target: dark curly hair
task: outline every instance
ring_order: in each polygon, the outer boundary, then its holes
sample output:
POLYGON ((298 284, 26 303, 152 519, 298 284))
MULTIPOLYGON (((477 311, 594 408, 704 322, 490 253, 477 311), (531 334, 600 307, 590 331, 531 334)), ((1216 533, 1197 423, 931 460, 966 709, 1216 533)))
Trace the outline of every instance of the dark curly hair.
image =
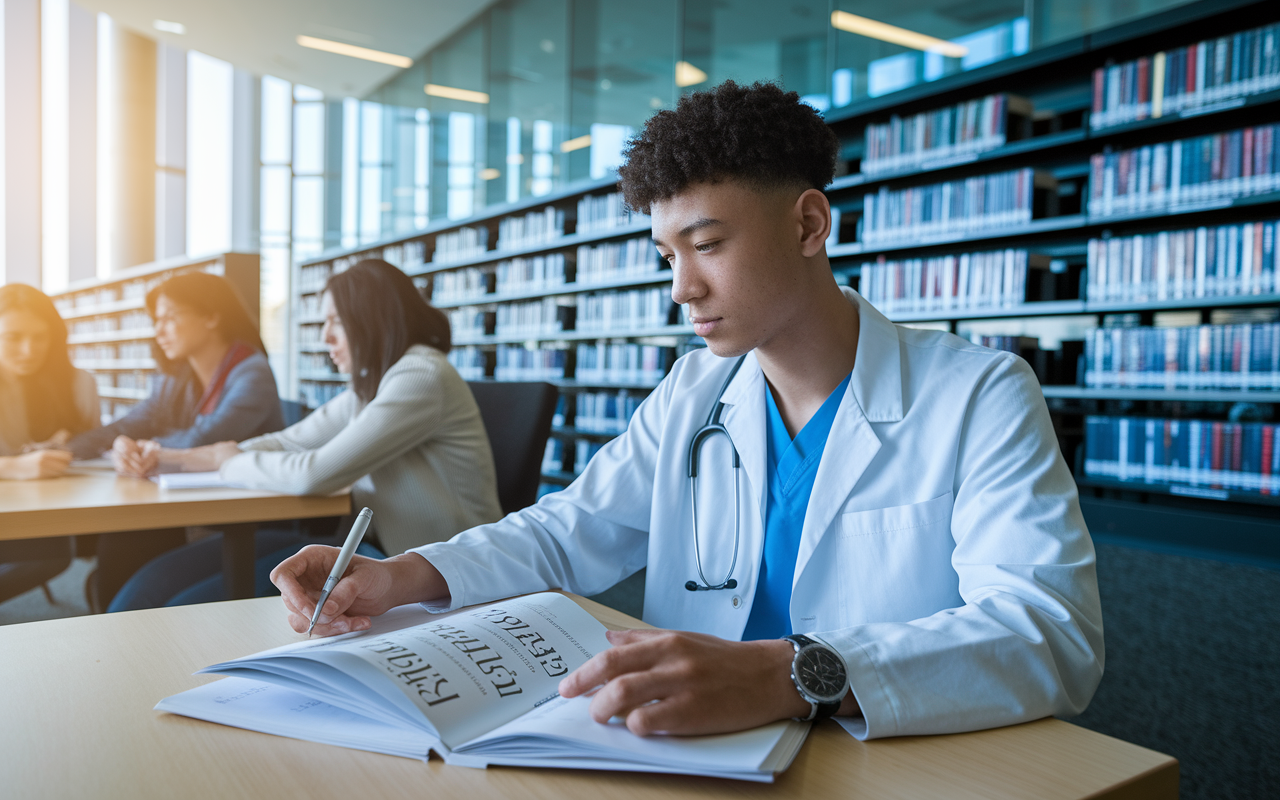
POLYGON ((625 151, 625 164, 619 168, 620 184, 626 203, 634 210, 648 214, 652 203, 672 197, 693 184, 735 178, 765 189, 795 186, 822 190, 833 178, 839 144, 837 138, 814 109, 801 102, 797 92, 785 92, 775 84, 763 82, 743 86, 729 80, 708 91, 682 96, 675 110, 660 111, 648 120, 642 133, 628 142, 625 151))

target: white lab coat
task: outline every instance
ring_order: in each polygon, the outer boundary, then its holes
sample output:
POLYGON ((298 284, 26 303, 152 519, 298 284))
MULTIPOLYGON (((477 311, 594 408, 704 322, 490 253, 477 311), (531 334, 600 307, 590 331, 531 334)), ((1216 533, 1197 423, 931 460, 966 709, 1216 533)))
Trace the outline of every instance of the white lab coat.
MULTIPOLYGON (((1083 711, 1103 672, 1103 636, 1093 548, 1036 379, 1026 362, 1011 354, 974 346, 949 333, 896 327, 852 290, 844 290, 861 317, 855 368, 827 438, 803 526, 790 607, 792 630, 816 636, 843 654, 865 723, 858 738, 968 731, 1083 711)), ((554 587, 590 596, 647 566, 644 619, 655 626, 740 639, 754 599, 763 548, 766 495, 766 382, 752 353, 724 392, 724 422, 742 458, 740 540, 733 590, 687 592, 685 582, 698 578, 692 536, 687 454, 691 437, 706 421, 733 362, 700 350, 685 356, 636 412, 626 433, 604 446, 572 486, 504 519, 415 550, 437 566, 451 587, 451 608, 554 587)), ((716 436, 704 447, 699 474, 699 521, 704 573, 712 584, 722 581, 733 555, 733 473, 724 437, 716 436)))

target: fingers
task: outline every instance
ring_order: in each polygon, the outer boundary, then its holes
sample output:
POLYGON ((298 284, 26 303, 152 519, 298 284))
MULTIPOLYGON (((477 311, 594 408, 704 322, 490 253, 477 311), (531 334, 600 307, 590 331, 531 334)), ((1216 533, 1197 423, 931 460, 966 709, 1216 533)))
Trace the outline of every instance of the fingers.
POLYGON ((626 673, 650 669, 660 657, 654 648, 644 646, 665 631, 634 631, 620 632, 610 631, 606 633, 614 647, 595 655, 579 668, 563 679, 559 687, 560 694, 565 697, 574 697, 588 692, 626 673))
POLYGON ((308 616, 308 621, 324 582, 337 557, 339 549, 311 544, 276 566, 270 574, 270 580, 281 592, 287 606, 294 611, 308 616))

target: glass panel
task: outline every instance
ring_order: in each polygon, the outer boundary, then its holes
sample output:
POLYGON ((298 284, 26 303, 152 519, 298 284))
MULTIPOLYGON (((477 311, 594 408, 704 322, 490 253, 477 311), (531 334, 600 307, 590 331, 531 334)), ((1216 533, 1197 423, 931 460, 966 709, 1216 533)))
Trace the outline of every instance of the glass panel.
POLYGON ((325 152, 324 145, 325 108, 322 102, 305 102, 294 105, 294 136, 293 167, 296 174, 318 175, 323 173, 325 152))
POLYGON ((359 238, 362 243, 375 241, 383 237, 383 213, 390 210, 389 205, 384 209, 383 152, 383 117, 384 107, 377 103, 365 102, 360 105, 359 136, 360 169, 359 198, 359 238))
POLYGON ((296 244, 307 241, 319 246, 323 245, 324 199, 324 185, 322 177, 298 177, 294 179, 293 216, 292 236, 296 244))
MULTIPOLYGON (((1035 28, 1033 42, 1036 47, 1075 37, 1170 8, 1185 4, 1193 0, 1125 0, 1121 3, 1114 0, 1032 0, 1035 28)), ((1242 20, 1239 27, 1245 29, 1258 24, 1242 20)))
MULTIPOLYGON (((477 212, 477 190, 481 182, 478 173, 487 166, 476 161, 486 153, 486 116, 490 100, 486 50, 489 15, 485 15, 451 38, 429 55, 429 78, 424 90, 428 108, 434 121, 432 133, 432 170, 437 177, 431 183, 431 217, 455 219, 477 212)), ((485 195, 480 193, 481 204, 485 195)))
POLYGON ((263 76, 262 81, 262 114, 261 159, 264 164, 288 164, 291 160, 291 138, 292 95, 290 83, 271 76, 263 76))
POLYGON ((826 73, 826 52, 829 24, 829 5, 823 0, 796 0, 784 5, 764 0, 687 0, 685 4, 683 53, 674 78, 684 93, 712 87, 730 78, 743 84, 758 81, 779 81, 786 89, 799 92, 804 99, 820 111, 829 107, 826 73))
POLYGON ((261 229, 264 239, 269 233, 288 236, 290 232, 291 202, 290 184, 292 177, 290 168, 286 166, 264 166, 261 170, 261 229))
POLYGON ((187 153, 186 192, 187 196, 186 253, 195 256, 227 251, 231 248, 232 104, 233 68, 230 63, 190 50, 187 57, 187 96, 197 101, 187 103, 187 153))
POLYGON ((565 155, 568 181, 603 177, 621 162, 621 148, 626 139, 638 130, 656 109, 674 107, 675 93, 677 6, 675 0, 656 0, 642 4, 620 0, 573 0, 573 40, 571 122, 562 147, 571 147, 565 155))

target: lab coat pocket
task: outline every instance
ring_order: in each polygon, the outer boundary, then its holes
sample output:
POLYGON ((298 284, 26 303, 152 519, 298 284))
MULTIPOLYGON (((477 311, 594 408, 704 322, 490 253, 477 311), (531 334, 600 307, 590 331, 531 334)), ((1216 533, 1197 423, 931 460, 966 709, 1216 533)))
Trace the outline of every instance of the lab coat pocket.
POLYGON ((875 622, 904 622, 928 616, 940 610, 962 605, 958 587, 958 577, 951 563, 954 542, 950 529, 953 495, 949 493, 920 503, 877 509, 846 512, 840 516, 836 541, 841 605, 847 625, 875 622))

